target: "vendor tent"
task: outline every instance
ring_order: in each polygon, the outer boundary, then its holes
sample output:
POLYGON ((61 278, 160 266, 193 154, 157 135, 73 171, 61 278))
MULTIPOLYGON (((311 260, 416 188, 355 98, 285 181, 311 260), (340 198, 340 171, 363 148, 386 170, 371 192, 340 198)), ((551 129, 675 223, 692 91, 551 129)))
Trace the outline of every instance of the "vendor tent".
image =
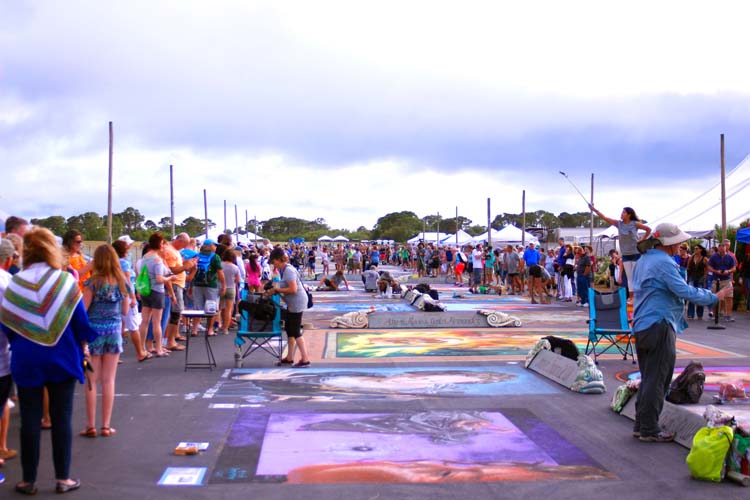
POLYGON ((750 228, 742 228, 737 231, 736 237, 736 241, 742 243, 750 243, 750 228))
MULTIPOLYGON (((521 244, 522 240, 526 243, 533 243, 538 245, 539 241, 537 237, 512 225, 508 225, 500 230, 491 229, 491 240, 493 245, 502 244, 521 244)), ((474 241, 488 241, 488 233, 484 233, 474 238, 474 241)))
POLYGON ((619 230, 617 226, 611 225, 605 229, 594 235, 594 239, 609 238, 617 238, 619 234, 619 230))
POLYGON ((406 242, 410 244, 414 244, 418 243, 422 241, 426 243, 438 243, 450 235, 446 233, 438 232, 420 232, 406 242))
POLYGON ((317 241, 321 242, 322 241, 328 242, 329 241, 333 241, 333 238, 329 237, 331 236, 324 235, 320 237, 319 237, 317 241))
POLYGON ((469 234, 463 230, 459 230, 457 234, 448 235, 443 239, 441 241, 442 244, 449 245, 456 245, 462 246, 473 242, 473 237, 469 234))
POLYGON ((332 239, 332 241, 341 242, 348 242, 349 240, 349 239, 342 235, 338 235, 332 239))

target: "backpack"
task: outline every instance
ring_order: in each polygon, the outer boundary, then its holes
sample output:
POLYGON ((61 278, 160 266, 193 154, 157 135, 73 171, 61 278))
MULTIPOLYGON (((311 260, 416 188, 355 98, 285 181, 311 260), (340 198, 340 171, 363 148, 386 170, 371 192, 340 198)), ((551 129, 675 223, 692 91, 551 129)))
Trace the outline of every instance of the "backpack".
POLYGON ((732 428, 727 426, 709 428, 704 426, 695 434, 690 452, 686 459, 688 467, 693 478, 706 481, 720 482, 725 474, 725 459, 732 443, 734 434, 732 428))
POLYGON ((669 393, 665 399, 673 404, 698 403, 703 392, 705 379, 705 374, 702 363, 695 361, 691 361, 685 368, 680 375, 671 382, 669 393))
POLYGON ((248 330, 253 331, 264 331, 268 330, 269 324, 275 319, 277 306, 271 298, 259 296, 256 301, 252 301, 241 300, 237 306, 240 313, 247 311, 249 321, 248 330), (264 323, 259 326, 254 324, 255 322, 264 323))
POLYGON ((150 278, 146 264, 144 263, 136 279, 135 284, 135 288, 138 293, 143 297, 148 297, 151 292, 151 285, 150 278))
POLYGON ((192 281, 193 285, 202 286, 208 286, 210 282, 209 271, 211 263, 215 254, 213 252, 209 254, 203 253, 199 254, 196 267, 196 273, 192 281))

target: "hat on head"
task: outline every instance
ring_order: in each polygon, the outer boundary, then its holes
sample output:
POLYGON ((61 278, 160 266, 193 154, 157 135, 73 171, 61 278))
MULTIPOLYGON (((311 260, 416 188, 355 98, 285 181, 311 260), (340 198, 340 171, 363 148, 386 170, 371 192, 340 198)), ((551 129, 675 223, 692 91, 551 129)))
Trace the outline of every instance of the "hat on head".
POLYGON ((216 245, 216 243, 214 240, 210 239, 206 239, 203 243, 204 246, 211 245, 216 245))
POLYGON ((0 242, 0 264, 4 263, 7 259, 12 258, 15 252, 15 248, 12 242, 8 239, 2 239, 0 242))
POLYGON ((692 237, 687 233, 681 230, 677 225, 670 223, 661 223, 656 226, 651 236, 659 240, 663 246, 668 246, 681 243, 688 240, 692 237))
POLYGON ((183 259, 189 260, 199 255, 199 253, 194 250, 185 248, 186 249, 181 250, 180 253, 183 259))
POLYGON ((131 245, 135 242, 134 241, 129 235, 123 235, 118 238, 118 241, 122 241, 126 243, 127 245, 131 245))
POLYGON ((681 230, 676 224, 670 223, 661 223, 656 226, 648 239, 639 243, 638 248, 639 252, 644 252, 649 249, 654 247, 657 243, 665 246, 669 246, 681 243, 690 240, 691 236, 687 233, 681 230))

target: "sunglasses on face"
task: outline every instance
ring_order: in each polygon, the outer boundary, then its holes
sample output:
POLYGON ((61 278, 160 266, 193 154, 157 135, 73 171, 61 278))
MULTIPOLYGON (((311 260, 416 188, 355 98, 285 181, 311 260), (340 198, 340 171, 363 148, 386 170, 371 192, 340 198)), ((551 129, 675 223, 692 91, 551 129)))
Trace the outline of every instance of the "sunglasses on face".
POLYGON ((82 244, 83 242, 83 240, 75 240, 74 243, 77 244, 82 244))

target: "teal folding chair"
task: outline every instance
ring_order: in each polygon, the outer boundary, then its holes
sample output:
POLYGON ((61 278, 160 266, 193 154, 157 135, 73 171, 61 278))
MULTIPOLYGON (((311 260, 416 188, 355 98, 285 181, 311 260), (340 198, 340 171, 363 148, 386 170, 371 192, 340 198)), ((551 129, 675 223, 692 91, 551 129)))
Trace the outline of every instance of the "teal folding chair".
POLYGON ((238 310, 240 314, 240 324, 234 340, 235 348, 235 368, 241 368, 245 358, 257 351, 263 351, 280 361, 283 354, 283 338, 281 326, 281 308, 279 296, 274 294, 271 299, 275 305, 275 313, 273 319, 266 321, 252 318, 250 312, 253 304, 257 303, 262 294, 256 293, 249 293, 243 289, 241 296, 241 300, 238 304, 238 310))
POLYGON ((635 365, 632 329, 628 320, 626 290, 622 288, 610 293, 603 293, 596 291, 593 287, 589 289, 589 318, 588 323, 589 327, 588 338, 585 354, 592 354, 597 365, 599 356, 615 349, 623 356, 623 360, 627 360, 628 354, 635 365))

